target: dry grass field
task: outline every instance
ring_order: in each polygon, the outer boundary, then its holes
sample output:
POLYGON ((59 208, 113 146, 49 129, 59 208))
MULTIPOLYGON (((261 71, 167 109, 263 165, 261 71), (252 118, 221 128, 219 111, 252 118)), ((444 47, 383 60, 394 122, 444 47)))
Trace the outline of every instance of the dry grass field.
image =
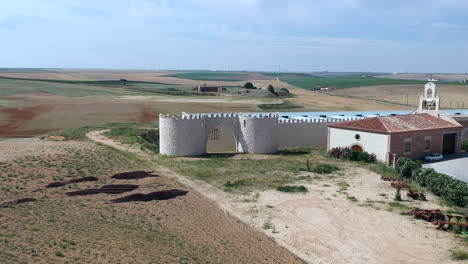
MULTIPOLYGON (((290 100, 291 101, 296 104, 302 105, 307 109, 311 109, 317 111, 360 111, 383 110, 396 110, 413 109, 414 106, 407 107, 402 105, 397 105, 391 102, 384 102, 372 100, 368 100, 364 97, 348 98, 340 95, 346 91, 359 88, 336 90, 332 93, 325 93, 315 92, 296 88, 291 90, 291 91, 298 96, 290 100), (332 96, 335 94, 339 95, 341 96, 332 96)), ((361 88, 365 89, 368 87, 363 87, 361 88)))
POLYGON ((1 76, 17 78, 34 79, 65 80, 90 81, 98 81, 113 80, 126 79, 130 81, 139 81, 154 82, 172 84, 197 85, 204 83, 208 85, 224 85, 228 86, 241 85, 245 83, 245 81, 226 82, 222 80, 216 81, 202 81, 178 78, 169 76, 176 72, 158 71, 149 71, 127 70, 61 70, 63 71, 47 72, 28 72, 6 73, 0 73, 1 76))
MULTIPOLYGON (((337 90, 330 93, 334 95, 344 96, 349 98, 358 100, 363 99, 369 100, 370 102, 375 101, 390 103, 403 106, 407 106, 413 109, 419 104, 419 98, 423 91, 423 85, 383 85, 381 86, 371 86, 337 90)), ((437 87, 441 101, 441 109, 448 109, 453 108, 458 109, 468 107, 468 85, 455 85, 439 84, 437 87)))
POLYGON ((156 121, 159 113, 178 113, 182 111, 193 112, 240 112, 257 111, 256 102, 230 102, 226 100, 213 101, 195 97, 193 102, 186 103, 185 98, 163 97, 148 98, 132 97, 122 99, 110 98, 85 98, 67 97, 36 93, 37 94, 21 94, 13 96, 0 97, 2 101, 7 103, 5 107, 0 106, 0 137, 15 137, 36 136, 51 131, 86 126, 99 125, 110 122, 130 122, 147 123, 156 121))
POLYGON ((0 142, 0 183, 0 263, 304 263, 260 232, 254 230, 218 208, 214 203, 193 190, 179 183, 173 178, 163 176, 118 180, 110 177, 117 173, 150 169, 148 163, 141 162, 132 155, 89 142, 77 141, 52 141, 36 139, 14 139, 0 142), (166 191, 173 189, 188 191, 186 195, 175 197, 161 197, 153 201, 115 203, 111 200, 138 193, 148 193, 166 191), (65 193, 100 187, 111 184, 125 184, 138 185, 136 190, 119 194, 104 193, 84 196, 70 196, 65 193), (97 181, 75 183, 53 188, 45 187, 53 182, 92 177, 96 177, 97 181), (8 202, 24 198, 32 198, 30 202, 15 205, 8 202))
MULTIPOLYGON (((424 80, 428 80, 429 77, 430 79, 430 75, 426 73, 398 73, 400 74, 381 75, 375 76, 379 78, 401 79, 405 79, 424 80)), ((464 78, 468 78, 468 74, 460 74, 440 73, 434 73, 433 75, 432 73, 432 78, 437 80, 444 81, 460 81, 466 79, 464 78)))
MULTIPOLYGON (((118 80, 123 78, 128 80, 158 82, 167 84, 149 84, 149 88, 139 90, 141 84, 127 88, 117 85, 101 85, 94 83, 72 83, 1 79, 0 88, 0 137, 20 137, 35 136, 56 130, 96 125, 111 122, 131 122, 146 123, 155 121, 159 113, 202 112, 245 112, 266 111, 257 106, 264 103, 270 106, 267 111, 350 111, 415 109, 423 86, 418 84, 369 86, 335 90, 329 93, 321 93, 303 89, 275 79, 270 75, 255 73, 233 73, 225 76, 221 73, 213 73, 116 70, 54 70, 54 72, 1 72, 0 76, 6 76, 18 78, 89 81, 118 80), (239 86, 249 79, 256 87, 264 88, 271 84, 276 88, 286 88, 295 95, 290 98, 260 97, 230 94, 214 96, 180 96, 152 93, 151 89, 161 89, 157 87, 194 87, 202 83, 210 85, 239 86), (291 106, 303 106, 292 110, 271 107, 271 105, 283 103, 286 99, 291 106), (190 77, 209 80, 196 80, 173 77, 177 75, 190 77), (226 78, 243 79, 235 82, 227 81, 226 78)), ((442 108, 462 108, 468 104, 468 86, 439 84, 442 108)))

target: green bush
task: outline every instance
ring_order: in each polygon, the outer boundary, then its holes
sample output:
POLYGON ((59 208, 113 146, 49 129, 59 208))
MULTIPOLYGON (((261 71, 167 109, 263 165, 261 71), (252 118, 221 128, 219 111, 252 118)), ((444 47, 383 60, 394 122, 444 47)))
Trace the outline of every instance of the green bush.
POLYGON ((318 164, 318 165, 314 167, 312 171, 319 174, 329 174, 335 171, 339 170, 340 169, 336 166, 329 164, 323 163, 325 164, 318 164))
POLYGON ((367 161, 369 157, 369 153, 365 152, 360 152, 358 156, 359 161, 362 161, 367 162, 367 161))
POLYGON ((233 188, 243 186, 249 185, 247 184, 247 180, 243 179, 239 179, 241 180, 237 180, 233 182, 229 181, 228 181, 223 185, 227 188, 233 188))
POLYGON ((292 193, 301 192, 308 192, 307 188, 305 186, 301 185, 302 186, 279 186, 275 189, 277 189, 277 191, 286 192, 294 192, 292 193))
POLYGON ((350 150, 349 153, 349 159, 353 161, 359 161, 359 156, 361 152, 353 150, 350 150))
POLYGON ((407 177, 411 177, 413 173, 413 171, 415 171, 421 168, 421 166, 420 162, 416 161, 413 160, 408 158, 402 157, 403 158, 399 158, 396 165, 396 169, 400 176, 407 177))
POLYGON ((429 190, 436 195, 437 195, 452 203, 461 207, 468 205, 468 187, 467 183, 444 174, 439 173, 432 169, 426 169, 424 168, 413 171, 411 179, 420 185, 427 188, 429 190))
POLYGON ((468 252, 461 250, 456 250, 452 252, 452 259, 455 260, 467 260, 468 258, 468 252))
POLYGON ((256 88, 253 84, 252 82, 246 82, 243 87, 246 89, 256 89, 256 88))
POLYGON ((468 140, 464 140, 462 143, 461 148, 463 150, 468 152, 468 140))

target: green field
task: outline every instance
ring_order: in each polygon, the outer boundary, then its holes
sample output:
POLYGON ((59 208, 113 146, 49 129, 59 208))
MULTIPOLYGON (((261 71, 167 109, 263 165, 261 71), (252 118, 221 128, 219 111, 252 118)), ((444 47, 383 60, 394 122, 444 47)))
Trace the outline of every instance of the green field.
MULTIPOLYGON (((134 81, 107 80, 99 81, 52 80, 46 79, 31 79, 2 77, 0 74, 0 96, 7 96, 17 94, 40 92, 69 97, 113 97, 127 95, 161 95, 184 96, 213 96, 217 93, 201 93, 193 90, 195 87, 191 85, 167 84, 154 82, 134 81)), ((223 86, 223 91, 217 92, 237 97, 276 97, 267 91, 259 89, 245 89, 238 86, 223 86)), ((285 94, 278 90, 279 97, 289 97, 293 94, 285 94)))
POLYGON ((306 89, 312 90, 317 86, 331 86, 340 89, 356 87, 378 85, 405 84, 425 84, 427 81, 413 80, 406 80, 394 79, 378 78, 366 76, 353 76, 341 77, 329 78, 317 77, 312 75, 306 74, 280 74, 280 80, 292 85, 306 89))
POLYGON ((235 78, 238 77, 245 76, 246 74, 239 73, 219 72, 189 72, 185 73, 179 73, 171 75, 172 77, 176 77, 178 78, 194 80, 213 81, 221 81, 232 82, 244 80, 244 78, 235 78))

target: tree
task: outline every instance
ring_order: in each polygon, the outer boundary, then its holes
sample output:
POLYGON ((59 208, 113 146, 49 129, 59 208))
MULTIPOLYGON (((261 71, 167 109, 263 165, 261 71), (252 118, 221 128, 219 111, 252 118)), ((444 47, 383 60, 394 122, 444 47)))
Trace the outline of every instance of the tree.
POLYGON ((254 84, 250 82, 246 82, 244 85, 244 88, 247 89, 255 89, 257 88, 253 85, 254 84))
POLYGON ((275 90, 273 86, 271 84, 267 86, 269 87, 267 88, 269 92, 277 96, 278 96, 278 95, 275 90))

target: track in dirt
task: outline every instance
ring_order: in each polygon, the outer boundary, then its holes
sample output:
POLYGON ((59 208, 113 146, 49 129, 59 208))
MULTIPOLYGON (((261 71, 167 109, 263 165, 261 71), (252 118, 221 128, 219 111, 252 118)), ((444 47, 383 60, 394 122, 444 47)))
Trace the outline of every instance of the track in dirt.
POLYGON ((34 198, 22 198, 13 201, 7 202, 1 205, 0 204, 0 208, 6 208, 12 206, 21 204, 31 202, 38 200, 34 198))
POLYGON ((87 182, 97 181, 98 179, 95 177, 83 177, 85 178, 75 179, 67 181, 53 182, 47 185, 46 188, 52 188, 64 186, 70 184, 76 183, 87 182))
POLYGON ((100 187, 102 188, 94 189, 88 189, 70 192, 67 192, 66 195, 71 196, 77 196, 92 195, 104 193, 107 194, 118 194, 132 191, 138 188, 138 185, 126 184, 117 184, 115 185, 107 185, 100 187))

